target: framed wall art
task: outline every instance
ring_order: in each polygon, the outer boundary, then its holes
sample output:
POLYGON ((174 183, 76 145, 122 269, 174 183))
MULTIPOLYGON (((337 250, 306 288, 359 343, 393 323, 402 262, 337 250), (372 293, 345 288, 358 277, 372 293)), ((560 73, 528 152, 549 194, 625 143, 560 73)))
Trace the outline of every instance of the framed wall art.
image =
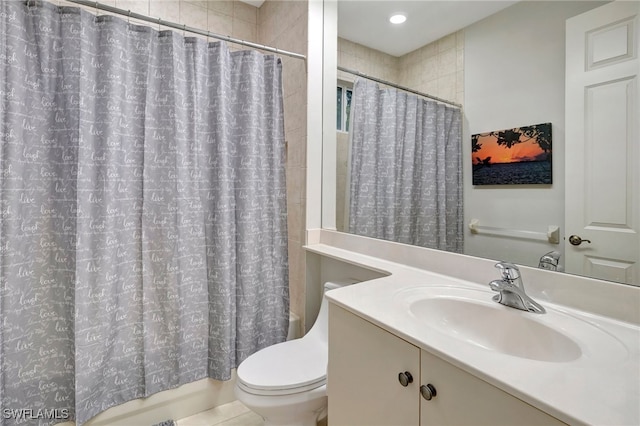
POLYGON ((499 130, 476 134, 472 135, 472 177, 473 185, 481 185, 552 184, 552 127, 551 122, 503 130, 499 130))

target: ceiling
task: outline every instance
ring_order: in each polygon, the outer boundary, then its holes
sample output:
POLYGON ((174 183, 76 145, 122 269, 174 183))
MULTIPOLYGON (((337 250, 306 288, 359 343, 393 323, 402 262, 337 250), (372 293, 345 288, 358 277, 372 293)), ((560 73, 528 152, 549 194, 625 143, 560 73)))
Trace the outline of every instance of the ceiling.
POLYGON ((483 19, 517 2, 518 1, 453 0, 443 1, 421 0, 408 1, 388 0, 338 0, 338 36, 351 41, 394 56, 401 56, 445 36, 483 19), (399 26, 389 23, 389 16, 401 12, 407 16, 407 21, 399 26))

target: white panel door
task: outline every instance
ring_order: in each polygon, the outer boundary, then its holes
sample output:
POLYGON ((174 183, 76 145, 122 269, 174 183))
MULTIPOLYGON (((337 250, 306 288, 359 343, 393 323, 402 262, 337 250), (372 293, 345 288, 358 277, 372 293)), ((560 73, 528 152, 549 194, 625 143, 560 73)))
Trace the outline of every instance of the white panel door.
POLYGON ((567 20, 566 29, 566 162, 565 229, 566 272, 626 283, 640 285, 640 171, 639 112, 640 86, 638 82, 639 60, 638 56, 640 1, 616 1, 567 20), (591 241, 575 245, 580 239, 591 241))

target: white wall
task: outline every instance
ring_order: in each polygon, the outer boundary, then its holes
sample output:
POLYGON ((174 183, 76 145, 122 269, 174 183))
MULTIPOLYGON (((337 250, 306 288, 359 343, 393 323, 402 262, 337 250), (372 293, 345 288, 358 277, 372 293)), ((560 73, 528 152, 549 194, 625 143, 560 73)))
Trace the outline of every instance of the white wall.
POLYGON ((464 194, 465 206, 465 254, 503 260, 536 266, 539 257, 551 249, 563 252, 564 222, 564 166, 565 20, 600 5, 605 2, 582 1, 542 2, 529 1, 516 4, 465 29, 464 62, 464 100, 465 132, 463 138, 464 194), (473 186, 471 178, 471 134, 536 124, 552 122, 553 156, 553 185, 473 186), (557 244, 484 235, 472 235, 467 226, 472 218, 476 218, 485 225, 534 231, 546 232, 548 225, 560 225, 561 243, 557 244))

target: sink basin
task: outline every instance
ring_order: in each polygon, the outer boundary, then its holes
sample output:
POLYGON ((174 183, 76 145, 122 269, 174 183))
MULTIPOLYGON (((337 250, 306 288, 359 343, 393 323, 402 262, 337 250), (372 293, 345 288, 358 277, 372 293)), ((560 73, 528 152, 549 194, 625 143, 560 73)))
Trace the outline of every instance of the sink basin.
POLYGON ((598 359, 603 347, 608 347, 607 353, 623 358, 627 351, 619 340, 589 323, 567 314, 548 308, 546 314, 538 314, 522 311, 502 305, 491 300, 492 292, 472 289, 452 287, 425 287, 411 288, 399 291, 394 298, 400 303, 411 318, 447 339, 452 339, 490 351, 516 357, 548 362, 568 362, 586 357, 592 359, 598 359))
POLYGON ((486 349, 520 357, 545 361, 565 362, 577 359, 581 354, 580 347, 573 340, 549 327, 524 316, 508 312, 497 304, 491 305, 453 297, 434 297, 415 301, 410 306, 410 311, 416 318, 445 333, 486 349))

